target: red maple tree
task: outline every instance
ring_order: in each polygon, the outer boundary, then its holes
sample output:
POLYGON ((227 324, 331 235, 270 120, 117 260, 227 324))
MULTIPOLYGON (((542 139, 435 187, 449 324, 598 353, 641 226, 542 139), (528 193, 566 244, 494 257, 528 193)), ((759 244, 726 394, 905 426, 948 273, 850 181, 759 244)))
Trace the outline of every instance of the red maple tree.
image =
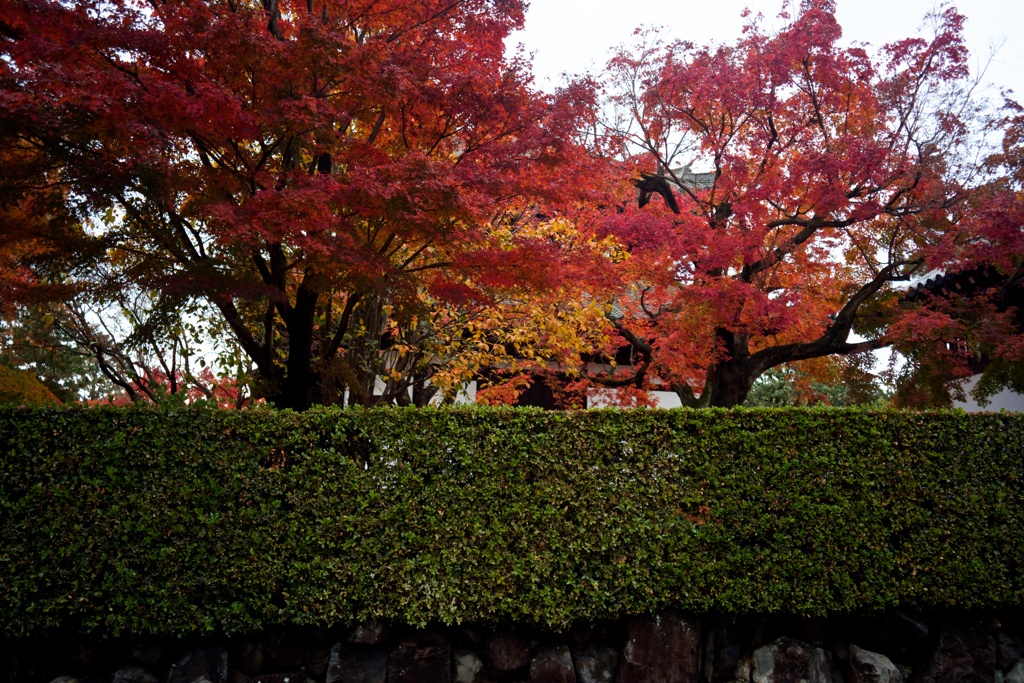
POLYGON ((617 107, 605 142, 633 165, 642 206, 608 216, 603 227, 631 249, 622 276, 629 289, 618 297, 609 319, 634 352, 633 366, 597 381, 606 386, 659 386, 674 391, 685 405, 731 406, 742 403, 755 380, 771 367, 832 355, 858 354, 885 346, 897 338, 894 324, 913 307, 903 297, 904 283, 926 271, 966 260, 983 222, 972 199, 982 181, 969 154, 976 114, 962 33, 963 16, 947 7, 931 17, 932 35, 887 44, 874 57, 861 47, 843 47, 832 0, 810 0, 776 32, 766 32, 754 17, 737 42, 700 47, 685 43, 660 44, 652 34, 642 34, 639 48, 619 54, 610 64, 612 101, 617 107))
POLYGON ((30 150, 107 251, 107 287, 134 287, 158 292, 171 303, 194 298, 208 302, 244 354, 255 364, 257 392, 279 406, 303 409, 315 402, 402 402, 429 377, 431 360, 424 357, 400 372, 381 359, 390 329, 416 327, 429 318, 424 300, 448 304, 496 299, 573 276, 568 255, 545 239, 518 235, 515 225, 536 220, 537 206, 555 206, 586 185, 581 150, 572 140, 580 119, 590 113, 589 89, 572 85, 551 98, 532 90, 526 61, 504 59, 503 39, 523 22, 523 3, 516 0, 195 0, 145 2, 133 0, 1 0, 0 5, 0 131, 5 143, 30 150))

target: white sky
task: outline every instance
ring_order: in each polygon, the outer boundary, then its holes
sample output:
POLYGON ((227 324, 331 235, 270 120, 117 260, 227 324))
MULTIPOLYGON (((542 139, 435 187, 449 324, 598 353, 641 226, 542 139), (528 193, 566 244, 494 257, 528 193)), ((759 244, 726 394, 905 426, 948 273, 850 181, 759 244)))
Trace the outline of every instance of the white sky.
MULTIPOLYGON (((515 33, 506 43, 511 50, 521 43, 532 54, 537 86, 549 91, 559 84, 563 71, 571 74, 601 70, 615 46, 630 42, 632 31, 640 25, 665 27, 662 33, 666 38, 679 38, 701 45, 710 42, 732 42, 739 36, 743 22, 740 15, 745 7, 765 15, 766 20, 775 22, 783 0, 662 0, 655 2, 620 0, 531 0, 524 31, 515 33)), ((976 64, 987 61, 991 46, 1002 44, 986 75, 986 80, 997 87, 991 94, 997 96, 999 87, 1013 88, 1019 99, 1024 97, 1024 0, 958 0, 952 3, 966 16, 965 35, 976 64)), ((864 42, 877 46, 915 34, 921 26, 924 15, 937 5, 933 0, 837 0, 837 17, 844 30, 844 42, 864 42)))

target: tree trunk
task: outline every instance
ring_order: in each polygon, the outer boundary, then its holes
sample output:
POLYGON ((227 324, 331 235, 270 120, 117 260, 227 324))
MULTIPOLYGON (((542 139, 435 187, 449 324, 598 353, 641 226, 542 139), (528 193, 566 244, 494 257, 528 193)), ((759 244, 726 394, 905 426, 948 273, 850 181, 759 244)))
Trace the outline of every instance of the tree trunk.
POLYGON ((285 376, 275 396, 269 399, 279 408, 288 408, 298 411, 304 411, 312 406, 315 386, 317 379, 313 370, 313 339, 314 319, 318 293, 301 285, 297 293, 295 304, 286 320, 286 326, 288 333, 288 353, 285 376))
POLYGON ((737 360, 733 359, 717 365, 709 372, 709 378, 705 385, 705 391, 710 394, 705 404, 710 407, 733 407, 742 405, 751 389, 754 382, 761 373, 747 360, 737 360))
POLYGON ((725 359, 709 368, 702 398, 703 405, 711 407, 734 407, 742 404, 756 379, 764 369, 758 367, 751 359, 749 351, 749 335, 719 327, 716 331, 717 346, 725 351, 725 359))

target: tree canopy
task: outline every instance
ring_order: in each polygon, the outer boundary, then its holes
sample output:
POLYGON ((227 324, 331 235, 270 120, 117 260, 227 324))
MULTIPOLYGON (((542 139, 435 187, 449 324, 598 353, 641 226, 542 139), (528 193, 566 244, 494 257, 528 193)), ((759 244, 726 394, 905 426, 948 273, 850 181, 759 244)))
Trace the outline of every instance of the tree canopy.
MULTIPOLYGON (((776 32, 766 32, 759 18, 752 18, 739 41, 708 46, 659 42, 656 35, 641 33, 639 47, 619 53, 610 63, 610 91, 616 114, 608 127, 607 144, 643 172, 641 205, 652 178, 664 183, 665 199, 607 218, 603 228, 631 248, 631 258, 624 262, 629 291, 616 300, 620 312, 611 321, 639 356, 632 371, 604 383, 644 385, 653 374, 687 405, 730 406, 742 402, 756 379, 769 368, 820 357, 863 353, 899 341, 930 340, 939 323, 903 296, 909 281, 935 269, 954 269, 999 254, 1000 268, 1019 275, 1021 223, 1007 217, 1006 206, 1020 203, 1016 194, 993 190, 979 167, 977 136, 984 114, 975 98, 962 36, 963 16, 950 6, 930 17, 933 35, 897 41, 872 55, 859 46, 844 47, 832 1, 809 1, 776 32)), ((1001 339, 1018 334, 1003 325, 1001 339)))
MULTIPOLYGON (((931 35, 900 40, 873 53, 844 44, 831 0, 808 0, 774 32, 753 16, 739 40, 706 46, 662 42, 650 31, 614 57, 603 77, 570 82, 552 96, 532 88, 528 59, 505 56, 504 39, 523 22, 524 3, 517 0, 0 0, 0 155, 7 172, 0 182, 0 311, 28 345, 90 354, 105 379, 132 399, 153 399, 167 388, 241 407, 252 397, 300 410, 315 403, 423 405, 440 395, 452 399, 467 379, 491 378, 490 400, 512 400, 533 375, 549 373, 578 393, 607 387, 632 398, 651 388, 672 389, 685 405, 737 406, 767 369, 897 345, 911 360, 907 377, 924 368, 944 368, 943 387, 967 364, 947 343, 964 339, 991 356, 1018 361, 1023 354, 1015 305, 988 292, 976 302, 904 294, 909 283, 935 269, 995 268, 1011 290, 1021 278, 1020 113, 1011 109, 989 134, 1006 132, 1004 148, 985 162, 979 143, 986 113, 975 96, 962 37, 963 16, 949 6, 931 16, 931 35), (582 363, 612 358, 623 344, 632 348, 629 364, 582 363), (219 378, 205 364, 202 347, 217 347, 219 378)), ((845 366, 863 382, 865 362, 845 366)))
POLYGON ((3 143, 42 161, 34 168, 25 163, 26 185, 62 187, 69 211, 92 227, 88 234, 102 245, 106 263, 92 272, 94 288, 156 292, 145 317, 156 321, 191 301, 202 300, 252 367, 258 392, 283 407, 305 408, 313 402, 373 402, 375 384, 385 377, 383 400, 395 400, 429 376, 435 330, 425 329, 434 304, 442 307, 508 298, 542 280, 547 288, 572 275, 573 264, 546 238, 522 236, 517 228, 533 219, 534 206, 563 201, 583 167, 580 148, 571 141, 587 94, 571 87, 552 99, 530 89, 526 62, 503 59, 503 38, 522 21, 522 3, 469 0, 278 2, 203 1, 150 3, 128 0, 67 3, 5 0, 3 16, 3 143), (387 358, 380 340, 402 327, 399 357, 387 358))

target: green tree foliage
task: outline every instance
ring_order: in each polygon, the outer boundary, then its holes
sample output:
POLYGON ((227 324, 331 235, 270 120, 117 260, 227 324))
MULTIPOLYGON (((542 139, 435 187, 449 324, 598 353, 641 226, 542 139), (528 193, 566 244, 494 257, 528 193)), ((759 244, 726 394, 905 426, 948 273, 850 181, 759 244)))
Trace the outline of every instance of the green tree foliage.
POLYGON ((861 354, 840 358, 822 359, 811 365, 807 364, 782 365, 767 371, 754 383, 743 405, 750 407, 773 407, 827 405, 839 407, 864 406, 883 408, 888 405, 890 394, 879 377, 870 370, 875 360, 871 354, 861 354))
POLYGON ((8 320, 0 320, 0 362, 33 375, 64 403, 111 398, 116 388, 100 371, 96 363, 94 353, 66 334, 53 318, 48 305, 18 308, 17 315, 8 320))

